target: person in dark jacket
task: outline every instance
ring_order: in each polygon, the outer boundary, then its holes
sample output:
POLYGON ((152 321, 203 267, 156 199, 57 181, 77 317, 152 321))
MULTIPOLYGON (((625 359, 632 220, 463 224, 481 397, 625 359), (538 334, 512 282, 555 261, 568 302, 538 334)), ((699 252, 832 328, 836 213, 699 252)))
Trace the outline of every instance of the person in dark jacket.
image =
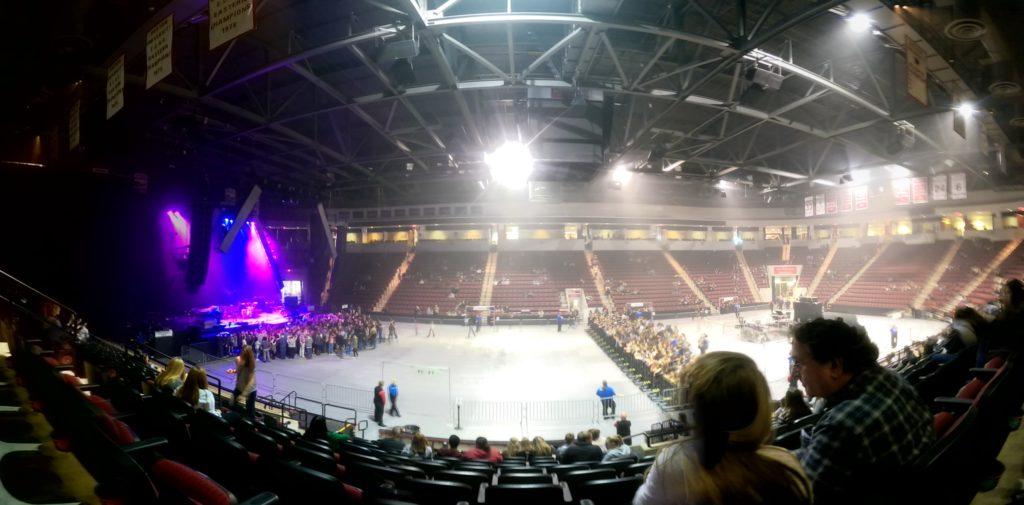
POLYGON ((373 397, 374 411, 374 419, 378 424, 380 426, 385 426, 383 423, 383 413, 385 405, 385 400, 384 385, 383 381, 379 381, 373 392, 374 398, 373 397))
POLYGON ((627 413, 622 413, 619 420, 613 424, 616 430, 616 434, 622 438, 624 445, 628 446, 632 444, 631 435, 631 421, 627 420, 627 413))
POLYGON ((575 444, 567 449, 560 463, 565 464, 580 462, 600 462, 603 457, 603 452, 600 447, 596 446, 591 443, 591 435, 589 431, 583 431, 577 434, 575 444))
POLYGON ((391 431, 389 437, 378 441, 378 445, 382 450, 393 453, 401 453, 405 447, 405 445, 401 439, 402 431, 400 427, 394 427, 391 431))

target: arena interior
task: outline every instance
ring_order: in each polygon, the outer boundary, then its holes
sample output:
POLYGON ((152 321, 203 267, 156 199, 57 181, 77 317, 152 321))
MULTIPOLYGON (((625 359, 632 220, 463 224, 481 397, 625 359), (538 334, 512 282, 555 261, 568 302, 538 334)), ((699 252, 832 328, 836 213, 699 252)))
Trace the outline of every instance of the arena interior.
POLYGON ((700 505, 917 503, 1024 504, 1021 421, 1024 416, 1024 158, 1024 6, 1013 0, 266 0, 74 0, 6 4, 0 155, 0 504, 47 504, 700 505))

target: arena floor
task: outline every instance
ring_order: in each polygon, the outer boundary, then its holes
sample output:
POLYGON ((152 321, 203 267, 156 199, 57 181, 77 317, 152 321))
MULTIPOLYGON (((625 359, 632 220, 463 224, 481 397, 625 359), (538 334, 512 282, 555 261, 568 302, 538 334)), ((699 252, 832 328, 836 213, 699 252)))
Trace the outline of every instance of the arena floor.
MULTIPOLYGON (((604 433, 613 433, 612 420, 603 418, 594 392, 604 379, 618 392, 618 412, 627 412, 637 433, 668 417, 630 382, 580 327, 558 333, 555 328, 534 326, 485 328, 471 339, 465 327, 436 325, 437 338, 426 338, 428 325, 397 324, 400 339, 353 357, 322 356, 311 359, 276 360, 256 366, 260 394, 281 398, 294 391, 300 407, 318 411, 308 399, 326 403, 329 418, 351 417, 350 406, 359 410, 359 419, 367 419, 372 409, 370 393, 377 380, 396 381, 400 387, 399 406, 402 418, 385 417, 385 425, 415 424, 433 437, 455 433, 466 439, 482 435, 497 440, 525 436, 561 437, 564 433, 597 426, 604 433)), ((708 333, 711 350, 740 351, 754 358, 768 379, 774 399, 781 397, 787 386, 789 344, 781 333, 765 344, 741 340, 732 314, 699 320, 684 319, 663 321, 681 327, 693 345, 700 333, 708 333)), ((900 345, 932 335, 944 326, 942 322, 863 316, 858 318, 884 354, 890 349, 889 328, 894 322, 899 329, 900 345)), ((234 378, 225 373, 231 362, 210 365, 210 372, 230 384, 234 378)), ((743 313, 750 321, 768 318, 768 311, 743 313)), ((365 436, 377 438, 373 422, 365 436)))

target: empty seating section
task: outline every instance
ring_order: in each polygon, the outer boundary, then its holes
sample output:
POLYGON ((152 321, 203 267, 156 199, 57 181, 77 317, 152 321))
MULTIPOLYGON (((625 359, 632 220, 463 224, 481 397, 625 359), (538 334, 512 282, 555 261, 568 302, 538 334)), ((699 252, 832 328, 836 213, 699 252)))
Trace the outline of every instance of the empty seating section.
POLYGON ((700 305, 699 299, 679 277, 661 252, 647 251, 599 251, 596 255, 605 276, 606 289, 618 309, 622 309, 633 303, 641 302, 651 304, 656 312, 685 312, 696 310, 700 305))
POLYGON ((334 286, 332 293, 332 299, 338 307, 344 304, 360 307, 365 311, 371 310, 383 293, 404 258, 404 253, 349 253, 339 256, 336 264, 334 286))
POLYGON ((837 292, 867 263, 877 250, 877 246, 872 245, 838 249, 829 267, 817 288, 813 296, 823 303, 827 303, 830 298, 837 292))
POLYGON ((472 306, 478 304, 481 293, 483 270, 487 260, 487 252, 417 252, 415 257, 398 288, 391 298, 385 310, 390 313, 408 315, 414 314, 417 305, 425 312, 427 307, 437 306, 440 310, 441 315, 457 312, 456 308, 461 304, 472 306))
POLYGON ((809 287, 828 252, 828 248, 810 249, 804 246, 793 246, 790 250, 790 260, 785 264, 802 265, 801 273, 798 282, 798 287, 805 288, 809 287))
POLYGON ((721 307, 724 299, 732 298, 732 303, 748 304, 752 303, 751 294, 734 252, 730 250, 724 251, 679 251, 671 253, 683 265, 694 282, 714 306, 721 307))
POLYGON ((755 250, 744 250, 743 253, 751 273, 758 287, 762 289, 769 287, 769 279, 767 269, 768 265, 784 264, 781 260, 781 255, 782 249, 778 247, 770 248, 755 250))
MULTIPOLYGON (((939 279, 935 288, 924 303, 925 308, 933 311, 940 310, 959 296, 960 292, 984 269, 1005 246, 1008 242, 994 242, 986 240, 965 240, 961 245, 955 256, 939 279)), ((957 298, 956 302, 961 302, 957 298)))
POLYGON ((924 287, 926 281, 950 246, 950 242, 942 241, 929 244, 912 245, 901 243, 892 243, 878 259, 847 290, 834 304, 848 307, 887 309, 904 309, 910 307, 913 300, 924 287))
POLYGON ((989 301, 997 298, 999 288, 1006 279, 1017 278, 1021 278, 1024 273, 1024 247, 1018 246, 1000 266, 991 272, 989 276, 977 286, 975 290, 967 296, 966 303, 978 307, 982 306, 989 301))
POLYGON ((560 296, 567 288, 582 288, 588 299, 588 306, 593 307, 600 305, 600 300, 590 273, 586 266, 586 258, 581 251, 512 251, 499 253, 492 294, 491 304, 498 307, 507 307, 513 312, 527 310, 533 313, 543 311, 547 314, 553 314, 561 308, 560 296))

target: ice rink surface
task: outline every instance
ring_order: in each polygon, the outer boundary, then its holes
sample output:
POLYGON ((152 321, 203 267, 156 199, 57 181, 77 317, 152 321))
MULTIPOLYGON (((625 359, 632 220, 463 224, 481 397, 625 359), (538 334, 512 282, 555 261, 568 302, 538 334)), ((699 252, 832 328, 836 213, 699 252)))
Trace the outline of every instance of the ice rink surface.
MULTIPOLYGON (((386 426, 415 424, 430 436, 444 437, 454 432, 466 440, 482 435, 499 441, 522 436, 555 438, 593 426, 613 434, 612 419, 604 419, 595 392, 604 379, 616 390, 618 412, 628 412, 635 433, 649 429, 651 424, 669 418, 631 382, 580 327, 557 332, 554 326, 519 326, 485 327, 473 338, 464 326, 435 325, 436 338, 426 338, 430 325, 398 323, 399 340, 362 351, 358 357, 319 356, 309 359, 276 360, 256 364, 259 394, 282 398, 294 391, 298 406, 317 412, 321 408, 309 400, 327 404, 326 413, 331 418, 347 418, 356 408, 359 419, 368 419, 372 408, 372 389, 378 380, 396 381, 400 390, 398 405, 402 418, 385 415, 386 426)), ((700 333, 708 333, 711 351, 726 350, 745 353, 755 359, 768 381, 774 398, 781 397, 787 386, 789 342, 781 332, 764 344, 742 340, 733 315, 720 315, 701 320, 685 319, 660 321, 681 328, 694 348, 700 333)), ((891 350, 889 329, 894 323, 899 329, 899 346, 936 334, 945 324, 937 321, 898 319, 874 316, 859 316, 857 321, 865 327, 883 355, 891 350)), ((224 371, 234 366, 230 361, 209 365, 211 373, 232 384, 234 379, 224 371)), ((748 322, 768 319, 768 311, 743 313, 748 322)), ((371 422, 367 437, 376 438, 376 424, 371 422)))

